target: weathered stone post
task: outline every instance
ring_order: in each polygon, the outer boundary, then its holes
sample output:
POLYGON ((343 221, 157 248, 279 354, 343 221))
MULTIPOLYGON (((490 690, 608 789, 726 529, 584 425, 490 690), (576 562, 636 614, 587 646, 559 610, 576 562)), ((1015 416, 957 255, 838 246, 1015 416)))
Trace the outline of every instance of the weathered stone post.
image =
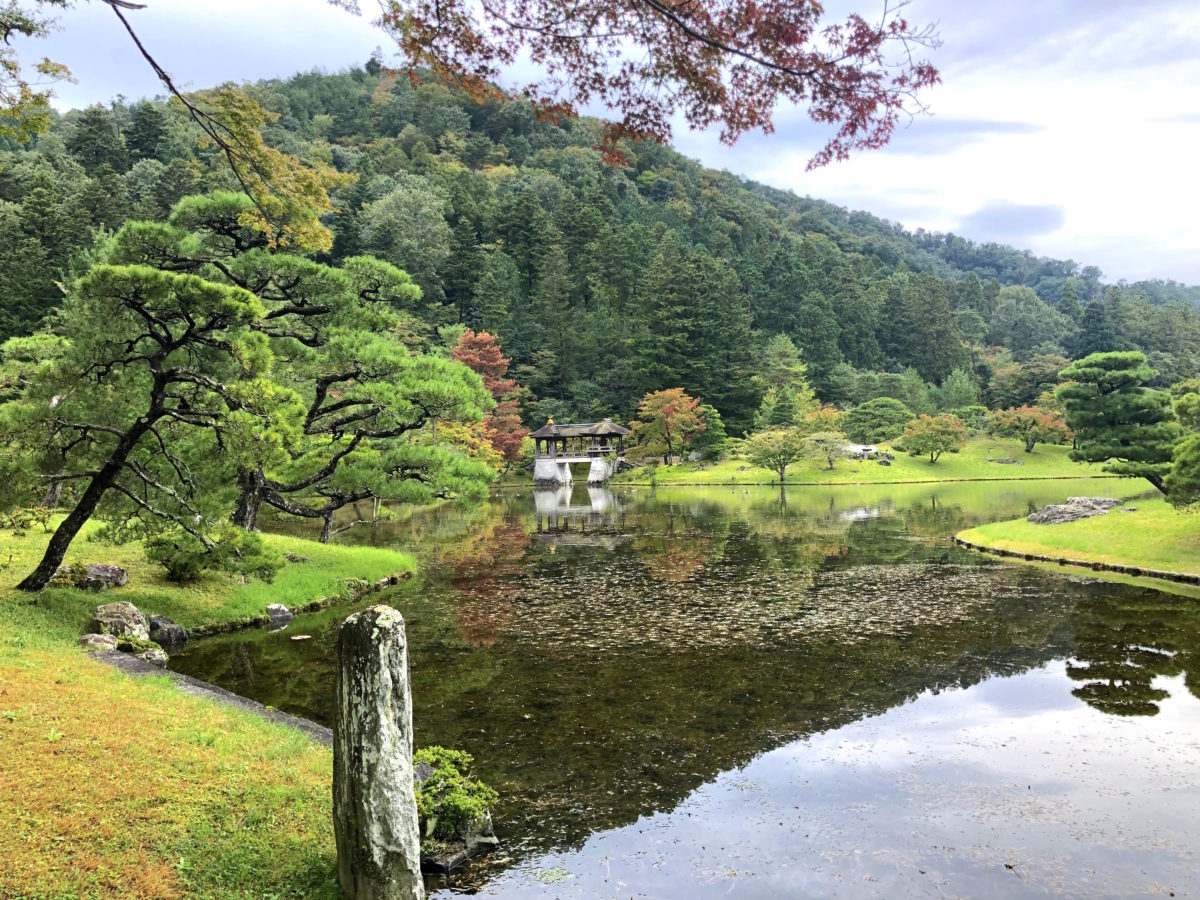
POLYGON ((349 616, 339 630, 334 733, 333 810, 339 879, 345 896, 357 900, 423 900, 425 894, 420 868, 419 829, 414 787, 411 693, 404 622, 399 612, 382 604, 349 616))

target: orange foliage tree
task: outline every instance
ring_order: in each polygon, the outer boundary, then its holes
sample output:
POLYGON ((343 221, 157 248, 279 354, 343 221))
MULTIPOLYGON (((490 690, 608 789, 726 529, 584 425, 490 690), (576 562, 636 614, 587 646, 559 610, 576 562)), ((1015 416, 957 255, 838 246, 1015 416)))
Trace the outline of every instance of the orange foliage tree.
POLYGON ((707 427, 700 399, 689 397, 681 387, 646 393, 639 405, 638 419, 631 424, 631 429, 638 445, 638 455, 645 457, 662 456, 665 463, 669 463, 672 456, 681 454, 695 436, 707 427))
POLYGON ((1025 452, 1031 453, 1036 443, 1060 444, 1068 440, 1072 434, 1064 421, 1053 412, 1035 407, 1022 406, 1015 408, 995 411, 992 416, 991 430, 996 436, 1017 438, 1023 441, 1025 452))
POLYGON ((522 442, 529 433, 520 420, 516 395, 519 389, 515 380, 506 378, 511 360, 503 355, 497 337, 485 331, 477 333, 468 328, 460 337, 452 352, 455 359, 480 375, 496 402, 494 409, 488 414, 484 422, 488 440, 509 465, 520 459, 522 442))

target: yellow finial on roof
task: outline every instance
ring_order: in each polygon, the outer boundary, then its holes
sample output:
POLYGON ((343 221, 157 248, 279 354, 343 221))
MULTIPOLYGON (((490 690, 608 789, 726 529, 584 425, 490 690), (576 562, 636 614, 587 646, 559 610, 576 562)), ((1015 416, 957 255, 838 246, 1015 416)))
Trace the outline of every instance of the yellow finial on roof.
POLYGON ((547 424, 549 425, 553 425, 554 421, 552 416, 550 416, 549 418, 548 416, 547 424))

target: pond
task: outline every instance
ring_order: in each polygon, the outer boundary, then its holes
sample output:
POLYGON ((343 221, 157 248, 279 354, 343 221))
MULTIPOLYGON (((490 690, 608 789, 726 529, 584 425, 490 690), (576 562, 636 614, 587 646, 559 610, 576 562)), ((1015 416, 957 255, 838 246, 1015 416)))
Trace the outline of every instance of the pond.
MULTIPOLYGON (((999 562, 955 547, 949 538, 961 528, 1020 515, 1073 494, 1131 495, 1137 483, 1095 480, 858 487, 593 489, 506 492, 473 511, 440 506, 342 537, 417 550, 423 574, 381 597, 401 610, 409 627, 417 743, 459 747, 475 754, 478 774, 503 796, 495 817, 502 849, 432 888, 501 897, 690 897, 1102 894, 1186 893, 1194 887, 1200 812, 1200 607, 1188 594, 1085 578, 1065 570, 999 562)), ((346 607, 297 618, 285 632, 248 631, 194 642, 171 666, 290 712, 328 723, 331 715, 334 635, 346 607)))

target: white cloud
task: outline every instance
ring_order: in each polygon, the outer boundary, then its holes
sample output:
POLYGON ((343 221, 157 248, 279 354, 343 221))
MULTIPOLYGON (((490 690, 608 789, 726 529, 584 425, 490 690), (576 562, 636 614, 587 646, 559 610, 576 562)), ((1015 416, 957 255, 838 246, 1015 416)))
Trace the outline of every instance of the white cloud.
MULTIPOLYGON (((1110 279, 1162 277, 1200 283, 1200 219, 1200 180, 1194 176, 1194 151, 1200 132, 1196 87, 1200 85, 1200 7, 1189 0, 1049 0, 1033 3, 914 0, 905 13, 914 21, 937 20, 945 43, 934 55, 946 82, 930 94, 934 116, 918 118, 886 149, 808 174, 804 164, 821 142, 821 131, 799 110, 781 110, 775 136, 749 136, 735 148, 723 148, 714 135, 677 131, 675 144, 690 156, 766 183, 886 216, 911 227, 955 232, 976 240, 1004 239, 1042 254, 1099 265, 1110 279), (1061 210, 1053 222, 1008 220, 1002 234, 987 228, 979 210, 1061 210)), ((279 76, 316 67, 333 70, 362 61, 387 38, 368 23, 317 0, 211 0, 202 4, 152 0, 148 9, 129 14, 150 48, 186 86, 279 76)), ((81 4, 62 16, 64 31, 31 50, 67 62, 81 79, 59 91, 66 106, 161 92, 104 4, 81 4)), ((870 11, 868 0, 836 0, 839 7, 870 11)))
MULTIPOLYGON (((358 17, 330 6, 326 0, 205 0, 201 2, 173 0, 148 0, 146 8, 124 13, 149 51, 183 89, 197 89, 225 81, 243 81, 285 76, 315 68, 334 70, 365 62, 375 47, 388 44, 387 38, 364 17, 358 17)), ((25 42, 20 51, 28 59, 45 54, 69 66, 78 84, 62 84, 56 91, 56 107, 71 108, 108 100, 120 93, 131 99, 162 94, 163 89, 106 3, 81 3, 57 16, 61 29, 43 41, 25 42)))

